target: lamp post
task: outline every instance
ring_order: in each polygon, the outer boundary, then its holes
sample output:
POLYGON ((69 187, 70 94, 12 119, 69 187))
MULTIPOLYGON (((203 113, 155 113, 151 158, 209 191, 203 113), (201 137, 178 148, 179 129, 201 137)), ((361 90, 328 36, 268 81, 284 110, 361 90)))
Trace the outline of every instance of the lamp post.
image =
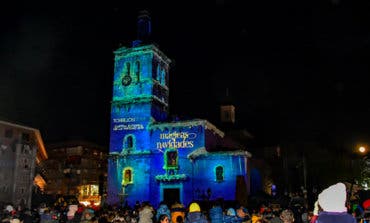
POLYGON ((125 200, 125 198, 127 195, 125 191, 126 187, 126 185, 122 184, 121 187, 121 193, 118 194, 120 199, 120 203, 121 207, 122 207, 125 200))
POLYGON ((358 148, 358 152, 361 154, 362 158, 360 169, 361 175, 360 174, 361 179, 361 183, 365 188, 365 190, 368 186, 368 183, 370 179, 370 161, 367 155, 368 151, 367 147, 363 146, 359 146, 358 148))
POLYGON ((370 181, 370 161, 367 155, 368 151, 368 150, 367 146, 363 145, 358 145, 355 150, 355 155, 354 159, 351 160, 351 167, 353 172, 352 174, 353 178, 351 184, 351 186, 349 192, 350 199, 354 196, 354 192, 353 189, 355 183, 357 183, 364 187, 365 187, 366 190, 368 184, 370 181))
POLYGON ((370 179, 370 160, 368 156, 364 156, 362 160, 361 173, 362 183, 361 187, 362 185, 365 189, 366 191, 369 187, 370 179))
POLYGON ((353 200, 353 192, 354 184, 355 184, 362 181, 361 170, 362 170, 361 165, 361 158, 366 151, 366 147, 362 145, 356 145, 352 151, 352 154, 350 162, 351 171, 350 176, 350 187, 348 191, 348 193, 349 201, 353 200))

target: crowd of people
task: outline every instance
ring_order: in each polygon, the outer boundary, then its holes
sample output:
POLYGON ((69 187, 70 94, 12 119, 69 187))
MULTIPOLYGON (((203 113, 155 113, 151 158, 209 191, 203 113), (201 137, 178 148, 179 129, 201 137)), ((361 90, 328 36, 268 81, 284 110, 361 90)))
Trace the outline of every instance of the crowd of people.
POLYGON ((288 206, 283 206, 274 204, 260 204, 257 208, 247 207, 236 204, 232 205, 223 203, 222 200, 217 200, 207 207, 203 207, 199 202, 194 201, 187 206, 177 203, 170 205, 162 202, 156 207, 149 202, 141 202, 137 201, 133 207, 126 205, 121 206, 85 207, 77 203, 72 203, 64 206, 52 205, 42 205, 35 210, 24 209, 20 207, 15 208, 10 204, 6 204, 0 211, 0 221, 6 223, 116 223, 294 223, 355 223, 359 222, 364 223, 368 223, 366 208, 358 205, 356 209, 346 206, 349 202, 346 202, 347 195, 344 183, 338 183, 327 188, 320 193, 312 210, 307 205, 291 202, 288 206), (360 207, 362 212, 357 212, 360 207))

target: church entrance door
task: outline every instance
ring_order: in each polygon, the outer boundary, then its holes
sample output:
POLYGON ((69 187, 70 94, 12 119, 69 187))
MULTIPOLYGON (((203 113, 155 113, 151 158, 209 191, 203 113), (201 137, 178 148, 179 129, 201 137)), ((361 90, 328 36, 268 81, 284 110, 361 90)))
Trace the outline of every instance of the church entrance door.
POLYGON ((164 188, 163 191, 163 199, 166 204, 170 206, 176 202, 180 202, 180 189, 178 188, 164 188))

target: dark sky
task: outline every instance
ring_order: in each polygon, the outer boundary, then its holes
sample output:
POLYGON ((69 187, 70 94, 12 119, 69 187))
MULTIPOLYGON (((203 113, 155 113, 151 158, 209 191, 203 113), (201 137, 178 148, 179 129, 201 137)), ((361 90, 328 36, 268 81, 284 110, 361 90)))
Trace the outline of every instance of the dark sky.
POLYGON ((311 140, 328 144, 339 144, 367 141, 370 131, 370 86, 369 82, 370 40, 370 3, 366 1, 323 0, 317 1, 238 1, 217 0, 213 1, 160 1, 136 2, 120 1, 79 2, 58 1, 23 3, 19 2, 0 8, 0 117, 40 129, 46 143, 70 139, 84 139, 108 146, 109 120, 113 70, 113 51, 121 45, 129 46, 136 36, 136 19, 139 11, 145 9, 150 12, 152 20, 153 38, 160 48, 173 62, 170 72, 170 112, 182 117, 205 118, 217 125, 219 116, 219 104, 224 96, 227 88, 235 104, 238 124, 246 128, 261 145, 270 145, 293 141, 311 140))

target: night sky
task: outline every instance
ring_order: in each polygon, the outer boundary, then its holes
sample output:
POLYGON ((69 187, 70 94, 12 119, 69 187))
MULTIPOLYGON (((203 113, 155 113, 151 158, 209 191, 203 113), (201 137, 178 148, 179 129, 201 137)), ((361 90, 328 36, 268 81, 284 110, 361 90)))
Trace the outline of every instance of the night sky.
POLYGON ((370 1, 360 1, 322 0, 318 1, 237 1, 217 0, 213 1, 162 1, 157 5, 151 1, 130 3, 126 1, 74 2, 62 1, 14 3, 0 9, 0 118, 39 128, 46 144, 71 139, 85 139, 108 147, 109 135, 110 101, 112 96, 113 51, 122 45, 129 46, 136 37, 136 21, 139 10, 149 10, 152 20, 152 37, 162 51, 173 61, 170 73, 170 114, 185 118, 204 118, 215 124, 219 122, 219 105, 224 97, 227 89, 236 107, 237 123, 253 134, 258 145, 275 145, 287 142, 302 141, 314 141, 330 145, 348 145, 359 142, 367 142, 370 131, 370 46, 370 1))

